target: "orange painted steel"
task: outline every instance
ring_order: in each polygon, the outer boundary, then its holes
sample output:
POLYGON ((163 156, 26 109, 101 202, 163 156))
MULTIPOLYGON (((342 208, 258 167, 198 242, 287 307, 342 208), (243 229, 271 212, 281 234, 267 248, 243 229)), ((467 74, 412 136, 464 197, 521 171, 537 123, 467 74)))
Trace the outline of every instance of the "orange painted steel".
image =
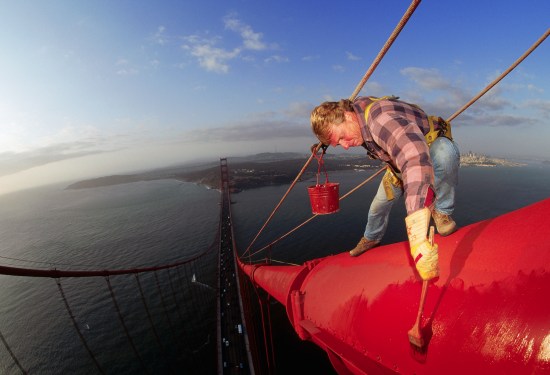
POLYGON ((359 257, 350 257, 347 252, 311 261, 299 266, 248 265, 240 263, 240 267, 253 281, 285 306, 289 320, 301 339, 312 341, 325 351, 339 374, 384 374, 388 373, 445 374, 481 373, 494 374, 550 374, 550 202, 550 198, 504 215, 467 226, 447 237, 434 236, 440 250, 440 278, 430 284, 421 325, 421 332, 426 343, 423 350, 417 350, 409 343, 407 332, 414 322, 418 308, 418 298, 422 284, 411 260, 407 242, 378 247, 359 257))

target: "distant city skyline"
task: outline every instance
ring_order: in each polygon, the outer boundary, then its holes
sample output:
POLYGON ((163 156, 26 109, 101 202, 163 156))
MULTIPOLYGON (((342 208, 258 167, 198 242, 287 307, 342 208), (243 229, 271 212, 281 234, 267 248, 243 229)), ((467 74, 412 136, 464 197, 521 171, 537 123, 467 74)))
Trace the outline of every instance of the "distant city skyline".
MULTIPOLYGON (((109 1, 79 2, 64 0, 41 2, 24 0, 4 3, 0 19, 0 43, 6 52, 0 62, 0 194, 48 183, 143 170, 192 161, 254 154, 258 152, 306 152, 315 140, 309 128, 309 112, 324 100, 335 100, 350 96, 411 2, 350 1, 345 5, 321 1, 316 3, 281 1, 268 3, 249 1, 109 1)), ((428 113, 448 117, 478 93, 523 54, 549 28, 550 1, 534 0, 527 6, 519 2, 476 2, 469 0, 458 2, 423 1, 419 6, 359 95, 394 95, 423 107, 428 113)), ((453 134, 461 150, 501 157, 550 159, 550 123, 550 79, 547 66, 550 59, 550 41, 546 40, 530 56, 488 93, 453 121, 453 134)))

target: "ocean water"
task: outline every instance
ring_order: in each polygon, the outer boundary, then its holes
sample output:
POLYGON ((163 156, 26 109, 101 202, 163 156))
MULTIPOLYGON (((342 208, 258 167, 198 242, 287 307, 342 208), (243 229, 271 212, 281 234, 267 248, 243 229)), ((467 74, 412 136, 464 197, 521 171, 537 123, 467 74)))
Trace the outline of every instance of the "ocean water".
MULTIPOLYGON (((533 163, 522 167, 461 167, 459 174, 459 184, 456 194, 456 205, 453 217, 459 226, 464 226, 514 210, 543 199, 550 197, 550 164, 533 163)), ((362 235, 371 201, 378 188, 380 175, 340 203, 340 211, 334 214, 319 216, 273 246, 271 250, 271 258, 284 262, 301 263, 306 260, 342 252, 354 247, 362 235)), ((253 239, 285 192, 288 187, 269 187, 242 192, 233 196, 233 210, 235 225, 238 230, 236 234, 240 249, 247 249, 253 239)), ((316 184, 314 179, 298 183, 250 249, 258 257, 265 256, 267 251, 256 252, 296 227, 312 215, 306 187, 316 184)), ((404 223, 406 212, 402 198, 394 204, 384 243, 392 243, 407 240, 404 223)), ((340 182, 340 197, 345 194, 370 176, 375 170, 370 171, 329 173, 330 182, 340 182)))
MULTIPOLYGON (((96 270, 147 267, 173 263, 203 251, 215 241, 219 215, 219 192, 192 184, 169 180, 163 180, 81 190, 65 190, 63 185, 25 191, 0 197, 0 264, 39 269, 69 269, 96 270)), ((73 328, 54 279, 0 276, 0 332, 26 371, 32 374, 97 374, 97 370, 73 328)), ((196 319, 215 321, 215 293, 206 296, 180 288, 177 314, 171 309, 173 327, 168 324, 152 274, 146 274, 140 278, 159 334, 163 336, 164 348, 160 351, 150 329, 134 276, 113 276, 110 280, 123 316, 127 317, 128 328, 149 371, 155 373, 168 373, 171 368, 182 366, 183 357, 190 356, 204 344, 204 335, 196 335, 192 330, 202 325, 196 319), (211 315, 187 316, 185 303, 211 310, 211 315), (192 337, 184 344, 173 332, 192 337)), ((138 374, 142 372, 122 330, 104 277, 83 279, 63 278, 62 286, 83 334, 107 374, 138 374)), ((215 251, 205 268, 168 276, 166 271, 157 272, 161 286, 168 292, 169 276, 175 283, 179 277, 190 277, 195 271, 202 281, 215 286, 215 251)), ((21 374, 4 345, 0 342, 0 374, 21 374)), ((191 368, 189 373, 202 373, 191 368)))
MULTIPOLYGON (((306 187, 316 184, 314 180, 299 182, 290 193, 270 222, 249 250, 258 259, 268 256, 277 261, 300 264, 307 260, 339 253, 353 248, 363 233, 371 200, 378 187, 381 177, 377 177, 344 200, 340 202, 340 211, 334 214, 319 216, 287 237, 277 242, 269 249, 258 251, 292 230, 312 215, 306 187)), ((522 167, 461 167, 459 174, 459 185, 457 191, 455 211, 453 217, 459 226, 464 226, 509 212, 550 197, 550 164, 532 163, 522 167)), ((278 329, 273 332, 278 362, 277 374, 295 373, 336 374, 324 352, 316 348, 311 343, 300 341, 290 325, 283 309, 276 308, 273 317, 278 329)), ((288 188, 282 187, 269 187, 242 192, 233 196, 233 219, 235 223, 237 243, 242 254, 248 247, 288 188)), ((407 240, 404 222, 406 213, 402 199, 394 204, 383 243, 392 243, 407 240)), ((330 182, 340 182, 340 197, 370 176, 375 171, 329 173, 330 182)), ((540 230, 547 231, 547 227, 540 230)))
MULTIPOLYGON (((0 196, 0 264, 34 268, 108 269, 153 266, 174 262, 205 250, 215 240, 219 214, 219 192, 196 185, 172 180, 161 180, 79 190, 64 190, 63 184, 0 196)), ((53 279, 0 276, 0 332, 25 369, 36 374, 98 373, 75 333, 53 279)), ((532 164, 524 167, 461 168, 454 219, 461 226, 493 217, 550 197, 550 165, 532 164)), ((269 256, 276 261, 300 264, 307 260, 345 251, 354 246, 362 234, 370 202, 379 182, 377 178, 340 203, 339 213, 319 217, 277 243, 268 251, 257 252, 256 259, 269 256)), ((63 279, 63 287, 87 338, 95 348, 119 348, 128 346, 120 330, 115 313, 104 314, 105 310, 113 309, 103 278, 85 279, 63 279)), ((231 196, 236 242, 241 254, 247 250, 252 240, 289 186, 272 186, 240 192, 231 196)), ((277 372, 283 374, 293 370, 311 370, 314 362, 316 374, 334 374, 324 353, 307 342, 300 342, 288 323, 283 310, 274 305, 275 341, 277 372)), ((264 231, 249 249, 252 254, 312 216, 306 187, 315 183, 311 180, 298 183, 264 231)), ((166 362, 177 362, 178 350, 169 350, 165 358, 150 348, 155 347, 154 339, 146 330, 146 321, 129 321, 130 329, 141 338, 136 344, 153 373, 166 373, 166 362)), ((131 350, 112 350, 98 354, 108 373, 119 374, 141 373, 131 350)), ((112 277, 112 282, 124 315, 141 308, 128 279, 112 277)), ((403 201, 395 204, 384 241, 388 243, 406 240, 403 201)), ((339 182, 341 196, 371 175, 372 171, 330 173, 330 181, 339 182)), ((178 327, 160 326, 161 335, 170 336, 169 343, 178 344, 173 332, 183 336, 191 325, 200 325, 201 316, 187 316, 178 327)), ((0 374, 20 374, 4 345, 0 342, 0 374)), ((211 300, 199 300, 203 295, 184 295, 185 303, 199 305, 207 311, 215 308, 211 300)), ((198 271, 207 283, 215 281, 215 257, 198 271)), ((199 340, 186 344, 184 349, 192 355, 204 344, 199 340)), ((144 278, 145 294, 155 294, 154 281, 144 278)), ((203 366, 201 372, 190 369, 187 373, 214 373, 203 366)), ((161 283, 168 283, 165 275, 161 283)))
POLYGON ((78 190, 64 190, 63 185, 0 196, 0 222, 1 254, 40 261, 90 265, 97 267, 104 267, 113 265, 124 266, 164 263, 201 250, 213 237, 209 229, 217 225, 219 193, 193 184, 167 180, 161 180, 78 190))

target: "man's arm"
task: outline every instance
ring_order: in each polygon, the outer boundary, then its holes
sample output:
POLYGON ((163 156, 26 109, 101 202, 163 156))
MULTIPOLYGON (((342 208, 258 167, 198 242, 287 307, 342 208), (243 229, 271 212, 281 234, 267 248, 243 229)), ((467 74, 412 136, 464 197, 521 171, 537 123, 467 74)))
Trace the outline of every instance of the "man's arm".
POLYGON ((398 111, 392 110, 390 105, 390 110, 386 109, 370 121, 368 125, 374 140, 391 158, 401 173, 403 184, 407 213, 411 213, 425 207, 430 188, 433 192, 434 179, 433 169, 429 153, 429 149, 421 130, 417 123, 423 119, 419 117, 419 112, 413 111, 398 111))

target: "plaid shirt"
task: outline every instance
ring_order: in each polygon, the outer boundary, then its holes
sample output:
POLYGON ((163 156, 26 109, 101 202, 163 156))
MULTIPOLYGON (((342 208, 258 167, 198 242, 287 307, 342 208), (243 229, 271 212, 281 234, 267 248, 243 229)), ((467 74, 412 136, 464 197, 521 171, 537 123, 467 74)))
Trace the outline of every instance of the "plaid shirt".
POLYGON ((360 123, 362 135, 365 142, 364 146, 367 150, 370 156, 388 163, 398 172, 401 172, 406 208, 408 215, 424 207, 429 187, 435 192, 434 185, 434 173, 427 143, 424 136, 429 130, 428 116, 419 107, 394 99, 383 99, 376 102, 370 107, 367 121, 365 121, 365 108, 373 101, 368 97, 358 97, 354 103, 354 108, 360 123))

